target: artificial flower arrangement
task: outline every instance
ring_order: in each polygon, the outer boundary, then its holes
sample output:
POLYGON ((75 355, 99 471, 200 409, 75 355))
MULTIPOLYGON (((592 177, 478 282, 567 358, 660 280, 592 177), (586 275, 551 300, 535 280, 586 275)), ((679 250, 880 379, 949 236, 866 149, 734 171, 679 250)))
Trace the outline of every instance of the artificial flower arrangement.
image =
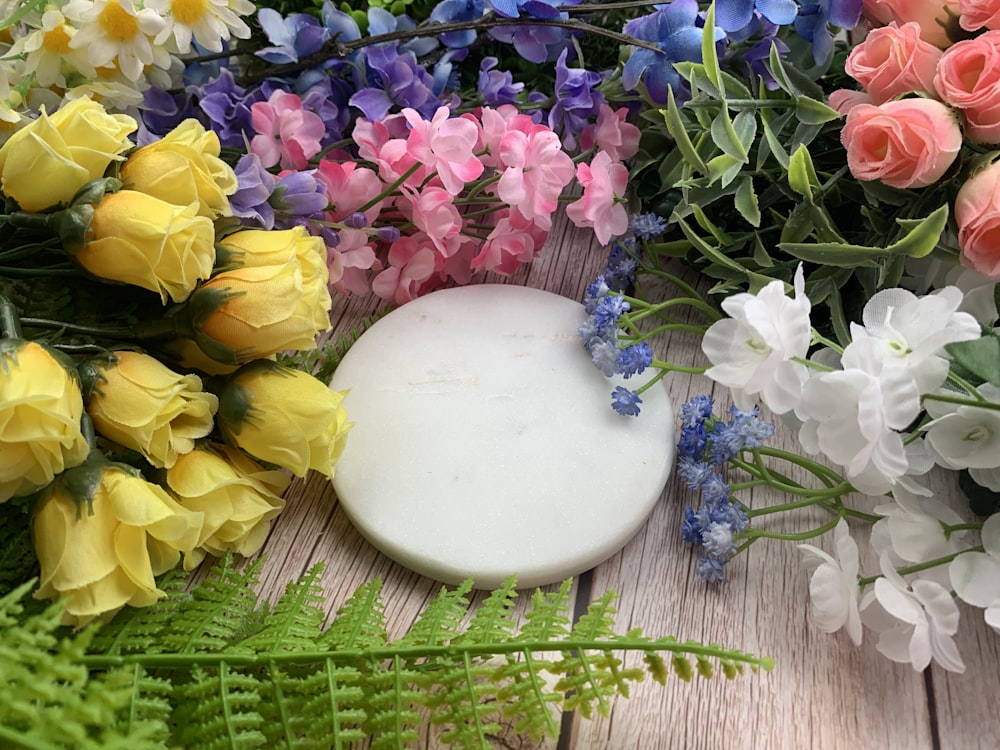
MULTIPOLYGON (((217 730, 252 746, 294 737, 411 739, 412 714, 387 728, 383 708, 404 703, 461 716, 459 697, 433 698, 435 688, 458 684, 476 694, 487 677, 511 689, 493 698, 528 711, 517 696, 541 690, 538 672, 517 667, 451 680, 489 632, 499 654, 561 649, 528 627, 528 650, 511 648, 511 583, 467 636, 455 627, 386 645, 370 590, 323 632, 314 579, 305 579, 277 606, 288 625, 269 630, 229 567, 184 608, 152 576, 209 554, 255 552, 279 508, 289 472, 330 471, 350 427, 341 400, 308 372, 332 352, 315 346, 336 295, 373 293, 393 305, 485 270, 509 274, 540 252, 560 200, 571 220, 609 244, 608 267, 588 290, 582 341, 604 374, 653 375, 640 387, 614 389, 611 406, 625 418, 641 418, 642 391, 672 371, 702 371, 732 392, 733 410, 718 415, 710 399, 695 399, 680 410, 678 473, 700 497, 684 514, 680 534, 699 551, 698 575, 718 583, 739 551, 764 537, 805 542, 831 531, 838 556, 803 543, 816 624, 859 640, 867 626, 890 659, 959 670, 957 597, 997 622, 1000 363, 995 287, 1000 261, 995 247, 996 13, 990 2, 857 0, 579 3, 550 0, 486 0, 342 4, 75 0, 6 5, 3 119, 13 127, 0 153, 0 187, 8 201, 4 250, 4 388, 48 386, 44 437, 21 450, 32 472, 4 447, 3 508, 27 528, 26 494, 38 491, 34 528, 44 596, 62 596, 58 609, 33 622, 48 633, 62 617, 80 622, 123 607, 79 680, 132 680, 146 700, 143 728, 161 741, 172 711, 209 712, 238 696, 239 716, 217 730), (82 562, 55 542, 125 492, 149 499, 143 517, 101 516, 101 539, 128 538, 149 557, 82 562), (668 329, 700 335, 707 366, 682 368, 654 355, 654 335, 668 329), (920 477, 934 465, 957 471, 981 521, 926 494, 920 477), (797 429, 803 455, 770 450, 758 403, 797 429), (766 516, 808 508, 830 512, 826 523, 792 534, 767 530, 766 516), (871 524, 880 571, 862 578, 847 521, 871 524), (320 723, 314 707, 331 701, 348 709, 343 726, 290 725, 285 708, 320 723), (791 495, 789 503, 754 509, 739 502, 739 490, 762 484, 791 495), (330 404, 321 420, 295 412, 291 382, 330 404), (672 268, 679 258, 715 282, 707 292, 683 282, 672 268), (275 666, 281 651, 310 653, 298 671, 275 666), (254 698, 265 693, 282 712, 280 721, 254 698), (150 669, 181 669, 165 686, 150 669), (163 626, 171 615, 184 625, 176 639, 163 626), (133 649, 121 646, 130 632, 146 638, 133 649), (369 671, 374 653, 394 666, 369 671), (780 461, 812 476, 801 482, 780 461), (581 49, 582 34, 605 44, 581 49)), ((599 659, 615 648, 641 649, 654 678, 666 673, 653 652, 694 653, 703 675, 713 654, 727 673, 766 662, 712 648, 612 636, 607 601, 587 623, 599 659)), ((567 650, 550 666, 583 702, 626 685, 614 661, 573 662, 567 650)), ((462 620, 462 590, 434 605, 424 624, 462 620)), ((3 601, 8 623, 24 615, 23 586, 3 601)), ((455 737, 482 736, 485 719, 476 710, 455 737)), ((558 622, 557 600, 539 600, 546 621, 558 622)), ((22 394, 4 391, 6 413, 22 394)))

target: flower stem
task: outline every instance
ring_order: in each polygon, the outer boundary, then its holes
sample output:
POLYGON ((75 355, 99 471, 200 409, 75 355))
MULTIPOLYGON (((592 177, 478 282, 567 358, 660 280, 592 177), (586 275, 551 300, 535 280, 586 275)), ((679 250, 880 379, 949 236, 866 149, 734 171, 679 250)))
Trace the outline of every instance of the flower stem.
MULTIPOLYGON (((920 563, 915 564, 897 569, 897 573, 903 576, 934 568, 951 562, 959 556, 966 553, 973 552, 985 552, 984 547, 980 545, 978 546, 964 549, 951 554, 920 563)), ((880 578, 884 576, 876 575, 867 577, 858 577, 858 585, 863 588, 873 583, 880 578)))
POLYGON ((1000 403, 978 399, 934 393, 930 393, 922 395, 922 400, 930 400, 975 407, 990 410, 1000 411, 1000 403))
POLYGON ((14 305, 4 296, 0 294, 0 331, 5 338, 21 338, 22 333, 18 313, 14 305))
POLYGON ((805 541, 820 536, 833 529, 842 518, 842 514, 838 513, 830 520, 818 527, 807 531, 794 533, 774 532, 754 528, 748 529, 740 534, 739 538, 747 539, 756 538, 765 538, 789 541, 805 541))

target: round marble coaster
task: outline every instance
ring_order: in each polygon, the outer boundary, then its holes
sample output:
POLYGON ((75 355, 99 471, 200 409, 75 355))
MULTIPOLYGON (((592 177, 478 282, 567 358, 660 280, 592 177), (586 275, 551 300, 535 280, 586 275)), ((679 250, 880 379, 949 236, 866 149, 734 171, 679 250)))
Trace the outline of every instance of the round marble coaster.
MULTIPOLYGON (((452 584, 473 576, 477 588, 496 588, 508 574, 517 574, 519 588, 557 582, 591 568, 619 550, 645 520, 662 491, 673 463, 674 418, 666 390, 660 383, 644 393, 640 417, 623 417, 611 410, 610 392, 624 379, 607 379, 593 366, 576 333, 585 316, 582 305, 549 292, 511 285, 475 285, 437 291, 396 309, 363 333, 337 368, 330 387, 350 391, 344 403, 354 424, 332 483, 343 506, 360 532, 386 555, 421 574, 452 584)), ((640 375, 627 384, 633 388, 644 382, 640 375)))

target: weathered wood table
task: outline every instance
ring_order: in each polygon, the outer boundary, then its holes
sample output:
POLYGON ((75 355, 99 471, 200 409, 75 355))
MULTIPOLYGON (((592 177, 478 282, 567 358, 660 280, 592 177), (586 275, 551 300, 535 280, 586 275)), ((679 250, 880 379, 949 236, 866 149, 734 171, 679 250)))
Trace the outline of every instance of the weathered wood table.
MULTIPOLYGON (((1000 748, 1000 637, 985 625, 980 611, 961 605, 962 623, 957 643, 968 669, 960 676, 933 667, 923 674, 881 657, 870 637, 857 649, 843 632, 830 637, 808 621, 808 577, 795 543, 760 540, 728 567, 730 583, 710 587, 695 576, 693 554, 681 541, 678 522, 691 494, 672 477, 648 521, 621 552, 577 578, 573 592, 578 608, 610 588, 619 593, 619 631, 639 626, 650 636, 672 635, 716 643, 776 659, 772 673, 746 674, 729 683, 721 674, 709 681, 696 677, 690 685, 671 677, 665 687, 648 680, 634 687, 631 698, 615 700, 609 718, 563 717, 561 738, 549 747, 622 749, 661 748, 727 750, 731 748, 956 750, 1000 748)), ((295 481, 286 494, 287 506, 263 548, 269 560, 262 574, 262 595, 275 600, 287 584, 318 561, 327 563, 322 578, 329 613, 335 612, 357 586, 381 575, 391 638, 402 634, 441 584, 405 570, 379 552, 357 533, 339 506, 331 484, 314 473, 305 481, 295 481)), ((607 258, 590 231, 573 228, 560 214, 542 256, 512 278, 484 277, 480 281, 512 283, 545 289, 578 301, 607 258)), ((368 297, 334 299, 334 332, 348 331, 381 307, 381 301, 368 297)), ((681 335, 658 342, 657 353, 679 365, 705 365, 696 337, 681 335)), ((673 375, 667 378, 675 407, 694 394, 715 392, 711 381, 701 376, 673 375)), ((774 530, 808 529, 808 518, 778 518, 774 530)), ((795 437, 780 424, 771 444, 793 447, 795 437)), ((498 747, 533 747, 532 743, 508 736, 498 740, 498 747)), ((778 501, 759 490, 748 497, 753 507, 778 501)), ((941 476, 939 491, 954 492, 941 476)), ((433 733, 425 733, 427 747, 435 747, 433 733)), ((878 570, 868 560, 863 570, 878 570)), ((818 543, 830 550, 830 538, 818 543)))

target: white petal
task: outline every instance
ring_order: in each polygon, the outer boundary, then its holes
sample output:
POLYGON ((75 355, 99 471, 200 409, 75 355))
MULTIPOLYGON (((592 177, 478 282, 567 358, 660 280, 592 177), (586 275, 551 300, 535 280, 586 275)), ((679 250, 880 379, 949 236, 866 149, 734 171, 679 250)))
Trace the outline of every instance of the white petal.
POLYGON ((903 622, 912 625, 925 621, 926 617, 918 602, 908 593, 895 586, 886 578, 879 578, 874 584, 876 596, 879 602, 890 615, 903 622))
POLYGON ((985 521, 981 530, 981 540, 984 548, 991 556, 1000 561, 1000 513, 994 513, 985 521))
POLYGON ((911 586, 915 595, 923 606, 925 613, 933 622, 935 628, 948 635, 957 634, 960 615, 958 608, 949 591, 934 581, 918 579, 912 582, 911 586))
POLYGON ((957 595, 968 604, 979 607, 989 607, 1000 603, 1000 559, 980 552, 969 552, 960 555, 953 560, 949 567, 950 582, 957 595))

